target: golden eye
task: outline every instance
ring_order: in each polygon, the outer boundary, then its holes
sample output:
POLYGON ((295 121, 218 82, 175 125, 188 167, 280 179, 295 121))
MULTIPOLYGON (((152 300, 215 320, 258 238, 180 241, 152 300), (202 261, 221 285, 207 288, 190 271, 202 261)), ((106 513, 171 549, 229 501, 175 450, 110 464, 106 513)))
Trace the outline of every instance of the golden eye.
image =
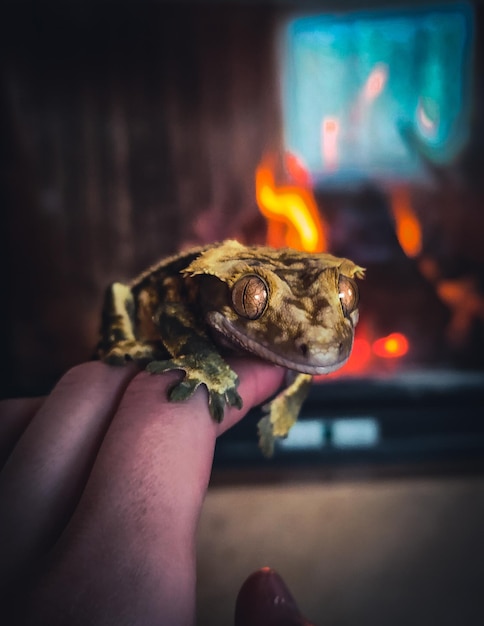
POLYGON ((258 319, 263 313, 266 307, 268 299, 268 288, 266 282, 259 276, 255 274, 251 274, 241 277, 234 285, 232 291, 232 300, 235 311, 241 316, 245 317, 251 320, 258 319))
POLYGON ((359 292, 356 283, 348 277, 341 275, 339 279, 338 287, 339 291, 339 296, 344 316, 349 317, 352 312, 357 308, 359 301, 359 292))

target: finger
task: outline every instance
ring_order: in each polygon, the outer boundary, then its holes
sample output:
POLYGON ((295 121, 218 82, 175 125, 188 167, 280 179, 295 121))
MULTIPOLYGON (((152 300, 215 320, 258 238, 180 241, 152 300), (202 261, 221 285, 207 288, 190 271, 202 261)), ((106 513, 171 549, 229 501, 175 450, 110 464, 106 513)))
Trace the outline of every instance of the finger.
POLYGON ((15 578, 55 540, 73 509, 82 489, 99 446, 113 413, 126 386, 137 370, 133 368, 114 368, 99 362, 91 362, 74 368, 63 377, 32 419, 12 453, 0 476, 0 534, 2 538, 3 552, 0 561, 0 582, 15 578))
POLYGON ((240 382, 238 391, 243 401, 243 405, 241 409, 235 407, 231 407, 227 410, 223 422, 217 425, 217 436, 223 433, 243 418, 249 410, 261 404, 274 395, 284 382, 286 370, 280 367, 262 361, 258 361, 250 358, 244 359, 240 358, 229 361, 239 377, 240 382))
POLYGON ((2 468, 23 432, 43 402, 44 398, 40 397, 34 398, 19 398, 0 401, 0 469, 2 468))
POLYGON ((259 570, 248 577, 240 589, 236 602, 234 626, 314 626, 303 617, 291 593, 282 578, 273 570, 267 567, 259 570))

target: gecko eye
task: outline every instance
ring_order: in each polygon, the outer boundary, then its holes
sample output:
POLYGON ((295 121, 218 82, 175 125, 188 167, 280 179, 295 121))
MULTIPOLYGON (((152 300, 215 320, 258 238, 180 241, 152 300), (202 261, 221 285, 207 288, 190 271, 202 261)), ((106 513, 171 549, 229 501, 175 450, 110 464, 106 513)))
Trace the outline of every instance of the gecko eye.
POLYGON ((345 276, 341 275, 339 279, 338 287, 339 291, 339 296, 344 316, 349 317, 352 312, 357 308, 359 301, 359 293, 355 281, 345 276))
POLYGON ((268 288, 266 282, 259 276, 255 274, 248 274, 239 279, 234 285, 232 291, 232 300, 235 311, 241 316, 245 317, 251 320, 258 319, 263 313, 266 307, 268 299, 268 288))

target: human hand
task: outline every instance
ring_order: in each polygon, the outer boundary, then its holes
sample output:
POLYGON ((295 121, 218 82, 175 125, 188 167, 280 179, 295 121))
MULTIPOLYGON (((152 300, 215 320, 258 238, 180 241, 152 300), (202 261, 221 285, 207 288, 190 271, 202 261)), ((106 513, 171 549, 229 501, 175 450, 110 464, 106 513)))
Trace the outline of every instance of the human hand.
POLYGON ((46 399, 5 401, 0 404, 0 453, 13 452, 0 475, 0 588, 4 591, 2 623, 92 625, 117 624, 192 624, 195 611, 195 533, 210 474, 216 437, 242 418, 249 409, 267 399, 282 384, 283 370, 260 362, 239 359, 231 362, 240 379, 239 391, 244 401, 244 410, 228 409, 223 424, 216 424, 209 416, 206 397, 201 389, 187 402, 176 404, 165 401, 167 389, 181 377, 179 372, 154 377, 131 366, 116 369, 99 362, 86 363, 69 371, 46 399))

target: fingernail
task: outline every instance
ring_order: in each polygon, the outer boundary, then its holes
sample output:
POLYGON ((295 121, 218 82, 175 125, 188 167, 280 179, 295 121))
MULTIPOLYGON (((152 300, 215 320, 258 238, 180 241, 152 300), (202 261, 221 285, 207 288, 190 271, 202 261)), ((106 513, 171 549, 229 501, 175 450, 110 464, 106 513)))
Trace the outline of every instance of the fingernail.
POLYGON ((281 624, 293 625, 302 624, 300 611, 291 593, 283 580, 278 573, 269 567, 265 567, 250 575, 243 584, 239 592, 236 603, 235 626, 273 626, 281 624))

